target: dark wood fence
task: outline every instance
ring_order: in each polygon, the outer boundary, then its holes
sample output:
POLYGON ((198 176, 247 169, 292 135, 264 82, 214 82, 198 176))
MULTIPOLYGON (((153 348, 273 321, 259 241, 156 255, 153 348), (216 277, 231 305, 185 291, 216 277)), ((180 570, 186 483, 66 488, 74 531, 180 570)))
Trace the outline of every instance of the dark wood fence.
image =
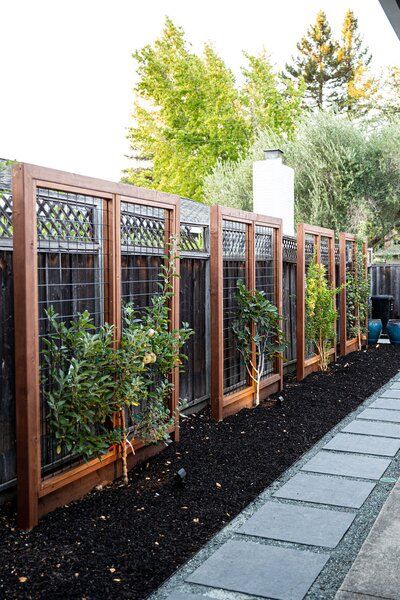
POLYGON ((369 267, 371 286, 371 295, 393 295, 394 301, 393 318, 400 319, 400 264, 394 264, 390 265, 386 264, 374 264, 369 267))

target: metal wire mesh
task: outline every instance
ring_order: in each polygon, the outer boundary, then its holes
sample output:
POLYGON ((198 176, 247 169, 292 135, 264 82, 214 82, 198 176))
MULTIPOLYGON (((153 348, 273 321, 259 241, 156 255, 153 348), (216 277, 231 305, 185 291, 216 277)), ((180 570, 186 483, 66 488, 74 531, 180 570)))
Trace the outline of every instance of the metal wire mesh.
MULTIPOLYGON (((121 286, 122 312, 127 304, 132 306, 138 315, 143 314, 145 308, 149 306, 153 297, 161 291, 159 286, 161 269, 166 251, 165 226, 166 215, 164 209, 146 206, 146 205, 122 202, 121 207, 121 286)), ((133 426, 133 421, 141 412, 145 406, 143 402, 140 406, 134 407, 126 413, 128 425, 133 426)))
MULTIPOLYGON (((39 319, 39 347, 42 375, 46 375, 43 359, 43 338, 49 335, 50 329, 46 312, 51 306, 58 315, 58 320, 68 324, 75 319, 78 313, 88 311, 97 327, 103 324, 108 294, 108 270, 105 258, 108 242, 107 235, 105 202, 102 198, 50 189, 38 188, 36 201, 38 246, 38 297, 39 319)), ((79 457, 68 455, 63 447, 61 453, 56 453, 56 443, 49 425, 49 409, 43 397, 42 387, 41 402, 41 454, 43 474, 55 473, 79 457)))
MULTIPOLYGON (((256 225, 255 232, 255 241, 256 289, 264 292, 267 299, 273 304, 275 300, 275 283, 274 260, 274 229, 269 227, 256 225)), ((274 365, 273 361, 267 361, 262 375, 263 379, 273 373, 274 369, 274 365)))
MULTIPOLYGON (((308 268, 314 259, 316 247, 315 242, 315 235, 306 233, 305 236, 305 274, 307 275, 308 268)), ((313 357, 315 354, 315 347, 314 343, 309 341, 306 338, 305 343, 305 353, 306 359, 313 357)))
POLYGON ((223 309, 224 369, 224 394, 232 393, 247 386, 246 372, 242 357, 237 349, 236 339, 232 330, 232 326, 237 316, 237 280, 246 281, 246 225, 240 222, 223 220, 222 229, 223 275, 223 309))
MULTIPOLYGON (((350 240, 346 240, 345 245, 346 276, 348 274, 354 275, 355 270, 354 255, 355 250, 355 246, 354 242, 350 240)), ((346 337, 349 338, 351 337, 351 326, 355 316, 354 312, 353 310, 353 315, 349 310, 348 302, 347 301, 346 312, 346 337)))

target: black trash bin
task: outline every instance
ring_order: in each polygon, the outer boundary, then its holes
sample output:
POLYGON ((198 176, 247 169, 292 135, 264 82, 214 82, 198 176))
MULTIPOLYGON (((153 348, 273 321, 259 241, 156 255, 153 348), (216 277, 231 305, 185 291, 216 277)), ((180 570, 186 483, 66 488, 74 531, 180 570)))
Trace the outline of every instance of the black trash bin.
POLYGON ((382 333, 387 333, 386 329, 387 325, 389 319, 393 318, 393 314, 394 298, 392 295, 371 295, 372 313, 372 319, 382 319, 382 333))

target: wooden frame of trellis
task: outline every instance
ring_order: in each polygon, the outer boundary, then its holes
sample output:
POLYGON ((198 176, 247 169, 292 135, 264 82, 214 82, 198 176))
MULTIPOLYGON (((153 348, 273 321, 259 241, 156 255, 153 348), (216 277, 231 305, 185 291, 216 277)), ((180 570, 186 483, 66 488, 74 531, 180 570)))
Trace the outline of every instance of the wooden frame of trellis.
MULTIPOLYGON (((357 274, 357 268, 356 253, 358 252, 357 245, 357 236, 342 231, 339 235, 340 272, 340 284, 342 288, 340 292, 340 312, 341 316, 340 323, 340 354, 344 356, 358 349, 358 341, 357 337, 351 339, 347 339, 347 313, 346 290, 347 260, 347 245, 350 244, 354 264, 353 267, 357 274)), ((366 280, 368 277, 367 253, 368 249, 366 240, 362 240, 363 267, 366 280)), ((368 323, 368 315, 366 321, 366 327, 368 323)))
MULTIPOLYGON (((306 324, 305 297, 306 267, 306 239, 307 235, 312 236, 317 262, 321 263, 321 240, 325 237, 328 241, 328 280, 331 286, 335 288, 335 238, 333 230, 301 223, 297 228, 297 323, 297 379, 301 380, 311 373, 319 369, 319 358, 317 355, 310 357, 306 357, 306 338, 305 334, 306 324)), ((335 361, 336 355, 336 344, 335 342, 330 352, 331 359, 335 361)))
MULTIPOLYGON (((80 463, 50 477, 43 477, 41 461, 41 433, 39 332, 37 194, 39 188, 95 197, 101 200, 104 219, 102 226, 106 245, 103 251, 104 261, 104 320, 115 326, 117 339, 121 332, 121 262, 120 211, 121 201, 165 210, 165 225, 164 254, 168 253, 171 236, 179 236, 179 197, 124 184, 119 184, 22 163, 13 166, 13 206, 15 334, 16 342, 15 361, 15 373, 17 460, 18 523, 22 529, 30 529, 36 525, 40 517, 57 507, 82 496, 97 484, 111 481, 121 474, 121 462, 120 449, 114 446, 102 458, 80 463)), ((129 466, 160 450, 161 446, 145 446, 140 441, 129 456, 129 466)), ((175 294, 170 303, 171 329, 179 327, 179 278, 175 277, 173 283, 175 294)), ((179 398, 179 374, 177 366, 171 374, 171 380, 174 385, 170 400, 170 412, 176 415, 179 398)), ((179 435, 177 418, 171 434, 177 439, 179 435)), ((179 263, 176 257, 176 270, 179 274, 179 263)))
MULTIPOLYGON (((274 301, 281 315, 282 309, 282 220, 280 219, 215 205, 210 210, 210 231, 211 253, 210 275, 211 289, 211 409, 213 418, 219 421, 245 407, 250 407, 254 405, 255 384, 247 377, 244 385, 235 392, 227 394, 224 388, 224 279, 223 230, 224 222, 236 223, 243 227, 245 241, 243 260, 246 285, 248 289, 256 289, 256 227, 270 228, 272 232, 273 287, 274 301)), ((283 384, 283 361, 281 356, 273 360, 273 372, 262 380, 260 390, 260 398, 265 399, 271 394, 281 389, 283 384)))

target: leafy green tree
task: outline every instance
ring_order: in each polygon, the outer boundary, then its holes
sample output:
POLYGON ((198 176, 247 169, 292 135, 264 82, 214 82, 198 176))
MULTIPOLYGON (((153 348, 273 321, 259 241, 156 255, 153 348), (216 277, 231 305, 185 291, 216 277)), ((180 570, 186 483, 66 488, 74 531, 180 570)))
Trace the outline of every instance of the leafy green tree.
POLYGON ((382 90, 379 105, 380 113, 385 120, 394 121, 400 119, 400 67, 390 67, 382 83, 382 90))
POLYGON ((246 122, 233 75, 210 45, 205 45, 202 58, 192 52, 186 43, 183 30, 167 18, 162 36, 152 46, 148 45, 135 53, 139 81, 135 89, 136 97, 134 108, 134 126, 130 129, 129 138, 134 155, 139 162, 138 166, 125 171, 124 181, 172 192, 201 201, 203 180, 219 160, 236 160, 242 151, 248 147, 251 131, 246 122))
POLYGON ((211 204, 215 202, 251 211, 252 205, 252 161, 263 159, 263 149, 270 147, 279 147, 285 152, 285 162, 295 170, 295 212, 296 220, 327 227, 340 231, 348 231, 368 237, 370 246, 378 247, 383 244, 385 237, 400 229, 400 122, 394 120, 386 125, 377 127, 371 131, 363 124, 324 111, 308 114, 300 121, 295 138, 291 141, 268 130, 260 133, 245 156, 238 161, 225 164, 219 163, 205 181, 204 188, 205 201, 211 204))
POLYGON ((365 114, 372 106, 373 101, 377 91, 377 81, 369 74, 368 69, 372 59, 372 55, 364 44, 358 29, 358 20, 350 9, 346 12, 342 28, 340 45, 337 56, 339 67, 339 78, 341 87, 338 93, 337 104, 338 110, 353 116, 356 115, 365 114))
POLYGON ((259 404, 260 383, 267 363, 277 357, 285 348, 284 334, 280 325, 282 318, 279 314, 278 310, 265 296, 263 291, 247 289, 242 280, 237 280, 237 295, 238 309, 236 318, 233 324, 233 330, 237 341, 238 349, 242 356, 249 377, 255 384, 255 406, 259 404), (253 356, 253 346, 255 351, 253 356))
POLYGON ((242 103, 246 110, 246 114, 253 132, 268 128, 277 133, 292 136, 301 113, 301 107, 304 91, 304 87, 301 81, 296 83, 275 72, 265 51, 257 56, 244 53, 248 63, 242 70, 244 81, 242 89, 242 103))
POLYGON ((325 109, 334 106, 337 98, 337 91, 339 71, 338 51, 339 47, 337 41, 333 39, 331 28, 328 22, 324 11, 320 10, 317 15, 315 23, 309 27, 306 34, 297 45, 298 56, 292 59, 292 63, 286 66, 286 75, 298 81, 303 80, 306 86, 305 95, 308 105, 312 108, 325 109))
POLYGON ((337 314, 335 307, 335 298, 340 289, 335 289, 330 286, 328 282, 325 266, 316 262, 315 257, 308 268, 306 279, 305 308, 306 310, 306 340, 315 345, 319 359, 319 364, 322 371, 327 371, 329 363, 329 352, 333 348, 335 340, 335 322, 337 314))

